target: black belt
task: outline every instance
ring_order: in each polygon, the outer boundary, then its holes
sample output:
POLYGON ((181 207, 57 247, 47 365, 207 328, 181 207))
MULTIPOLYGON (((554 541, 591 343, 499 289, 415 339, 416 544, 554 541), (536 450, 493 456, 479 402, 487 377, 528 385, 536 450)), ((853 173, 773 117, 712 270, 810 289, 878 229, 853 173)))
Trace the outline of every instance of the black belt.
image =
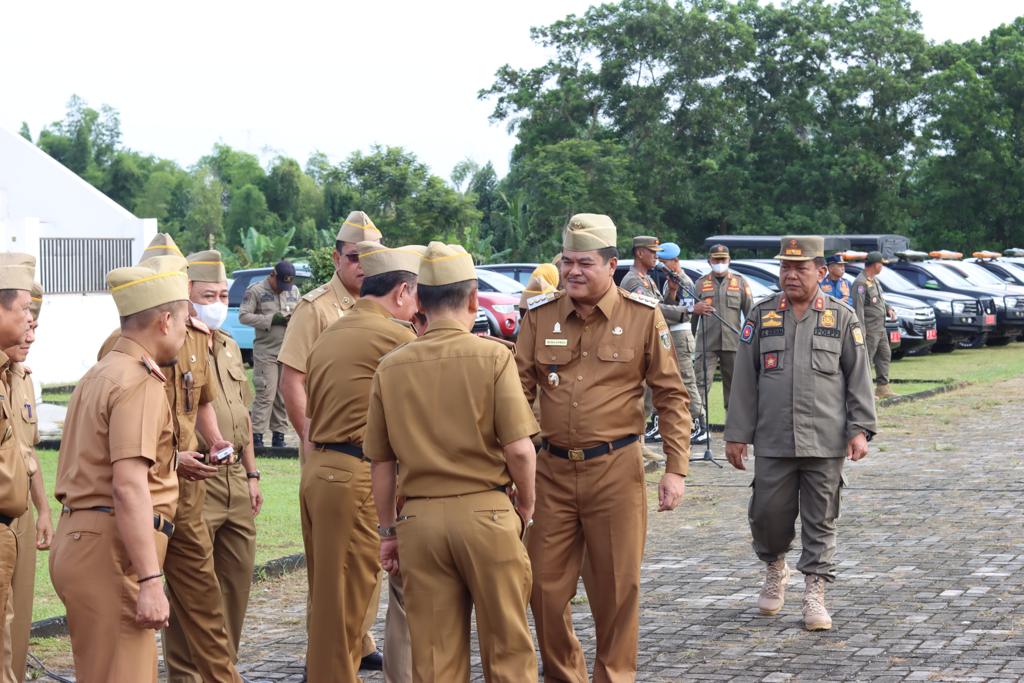
POLYGON ((550 454, 560 458, 575 461, 584 461, 604 455, 612 451, 620 449, 635 442, 639 439, 639 435, 630 435, 630 436, 607 443, 584 449, 569 449, 560 447, 550 443, 546 440, 543 441, 543 448, 547 450, 550 454))
MULTIPOLYGON (((174 523, 162 515, 157 513, 153 513, 153 521, 154 529, 164 534, 169 538, 173 535, 175 528, 174 523)), ((114 514, 114 508, 107 506, 96 506, 85 508, 79 508, 74 510, 64 505, 63 510, 64 513, 71 514, 76 511, 88 510, 114 514)))
POLYGON ((4 515, 0 515, 0 523, 9 526, 13 522, 15 518, 8 516, 4 515))
POLYGON ((318 443, 314 445, 319 449, 329 450, 346 454, 366 462, 371 461, 364 454, 363 450, 360 446, 350 443, 318 443))

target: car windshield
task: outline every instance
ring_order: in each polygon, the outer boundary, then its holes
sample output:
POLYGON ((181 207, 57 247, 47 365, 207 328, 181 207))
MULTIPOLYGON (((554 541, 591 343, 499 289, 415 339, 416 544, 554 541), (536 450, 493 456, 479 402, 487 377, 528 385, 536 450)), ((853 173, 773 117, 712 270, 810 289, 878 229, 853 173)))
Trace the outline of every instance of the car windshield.
POLYGON ((999 265, 1012 277, 1016 280, 1018 284, 1024 284, 1024 265, 1015 263, 1005 262, 1001 262, 999 265))
POLYGON ((976 286, 972 283, 955 272, 943 264, 927 263, 922 265, 926 272, 931 275, 941 283, 949 287, 960 288, 972 288, 976 286))
POLYGON ((476 273, 484 291, 496 291, 502 293, 516 295, 520 294, 525 288, 523 284, 502 274, 487 270, 478 268, 476 273))
POLYGON ((993 285, 1004 286, 1007 284, 994 274, 980 265, 973 263, 961 263, 951 264, 944 265, 974 284, 981 285, 993 285))
POLYGON ((917 289, 914 284, 899 273, 888 268, 883 268, 877 278, 886 289, 898 292, 909 292, 917 289))

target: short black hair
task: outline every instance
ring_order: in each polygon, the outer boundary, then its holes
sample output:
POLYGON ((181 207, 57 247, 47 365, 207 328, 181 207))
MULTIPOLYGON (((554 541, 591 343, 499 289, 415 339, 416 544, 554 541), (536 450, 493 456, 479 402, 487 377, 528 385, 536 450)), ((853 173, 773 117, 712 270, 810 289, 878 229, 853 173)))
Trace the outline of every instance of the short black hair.
POLYGON ((173 315, 180 304, 187 304, 186 300, 180 300, 165 303, 151 308, 145 309, 136 313, 120 317, 120 321, 122 330, 136 331, 143 330, 151 325, 155 319, 165 312, 173 315))
POLYGON ((473 279, 445 285, 431 286, 419 284, 417 292, 421 308, 427 311, 456 310, 465 306, 473 292, 477 291, 478 283, 477 279, 473 279))
POLYGON ((346 244, 354 244, 356 243, 351 243, 340 240, 336 240, 335 249, 339 254, 343 254, 343 249, 346 244))
POLYGON ((601 249, 597 252, 606 264, 613 258, 619 259, 619 252, 617 247, 608 247, 601 249))
POLYGON ((14 307, 20 294, 24 290, 16 289, 0 289, 0 304, 5 309, 9 311, 13 310, 14 307))
POLYGON ((369 296, 382 297, 386 296, 397 287, 403 283, 407 284, 411 288, 415 285, 417 278, 416 274, 406 271, 392 271, 365 277, 361 285, 360 292, 361 297, 369 296))
POLYGON ((824 257, 817 256, 813 259, 816 267, 820 268, 822 267, 826 267, 826 261, 824 257))

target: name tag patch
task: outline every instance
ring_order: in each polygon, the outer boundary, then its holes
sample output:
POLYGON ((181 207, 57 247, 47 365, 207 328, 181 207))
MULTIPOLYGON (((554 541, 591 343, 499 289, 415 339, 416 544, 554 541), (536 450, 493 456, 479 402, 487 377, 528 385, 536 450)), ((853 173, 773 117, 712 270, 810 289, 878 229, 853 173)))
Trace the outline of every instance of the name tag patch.
POLYGON ((550 339, 545 339, 545 346, 552 347, 568 347, 568 339, 552 339, 548 338, 550 339))
POLYGON ((839 339, 841 337, 839 330, 834 328, 820 327, 816 327, 813 333, 815 336, 819 336, 839 339))
POLYGON ((762 328, 759 333, 759 337, 762 338, 780 336, 784 336, 785 332, 785 329, 781 327, 775 328, 762 328))

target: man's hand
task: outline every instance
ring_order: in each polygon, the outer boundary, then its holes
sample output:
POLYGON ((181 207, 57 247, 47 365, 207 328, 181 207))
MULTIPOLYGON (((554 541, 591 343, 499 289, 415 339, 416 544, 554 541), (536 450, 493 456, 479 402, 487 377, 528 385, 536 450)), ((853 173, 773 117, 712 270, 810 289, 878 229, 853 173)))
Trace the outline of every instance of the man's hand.
POLYGON ((712 305, 708 304, 703 301, 698 301, 694 303, 692 314, 699 316, 714 313, 717 311, 712 305))
POLYGON ((857 461, 867 456, 868 452, 868 443, 865 435, 862 431, 849 440, 847 448, 847 457, 852 461, 857 461))
POLYGON ((741 470, 746 470, 745 462, 747 458, 747 444, 734 442, 726 442, 726 456, 730 464, 735 468, 741 470))
POLYGON ((137 625, 141 628, 147 628, 157 630, 165 628, 169 625, 169 604, 161 580, 157 579, 152 579, 141 584, 137 605, 135 620, 137 625))
POLYGON ((280 313, 275 313, 272 318, 272 326, 287 326, 289 321, 289 316, 286 316, 280 313))
POLYGON ((897 319, 897 315, 894 309, 892 308, 887 308, 886 313, 888 319, 891 320, 895 320, 897 319))
POLYGON ((54 531, 50 517, 50 513, 48 509, 40 510, 36 523, 36 546, 38 550, 48 550, 52 542, 54 535, 54 531))
POLYGON ((380 555, 382 568, 391 575, 398 575, 400 571, 399 566, 398 543, 397 538, 393 537, 380 538, 380 555))
POLYGON ((254 478, 249 478, 248 481, 249 494, 251 507, 253 517, 258 516, 263 504, 264 500, 258 480, 254 478))
POLYGON ((177 471, 179 476, 191 481, 197 481, 209 478, 217 473, 217 468, 203 463, 198 459, 203 457, 197 452, 182 451, 178 453, 178 460, 177 471))
POLYGON ((674 297, 679 291, 679 286, 673 278, 668 278, 666 282, 667 282, 667 289, 668 293, 674 297))
POLYGON ((665 472, 659 483, 659 512, 674 510, 680 504, 685 492, 685 478, 678 474, 665 472))

